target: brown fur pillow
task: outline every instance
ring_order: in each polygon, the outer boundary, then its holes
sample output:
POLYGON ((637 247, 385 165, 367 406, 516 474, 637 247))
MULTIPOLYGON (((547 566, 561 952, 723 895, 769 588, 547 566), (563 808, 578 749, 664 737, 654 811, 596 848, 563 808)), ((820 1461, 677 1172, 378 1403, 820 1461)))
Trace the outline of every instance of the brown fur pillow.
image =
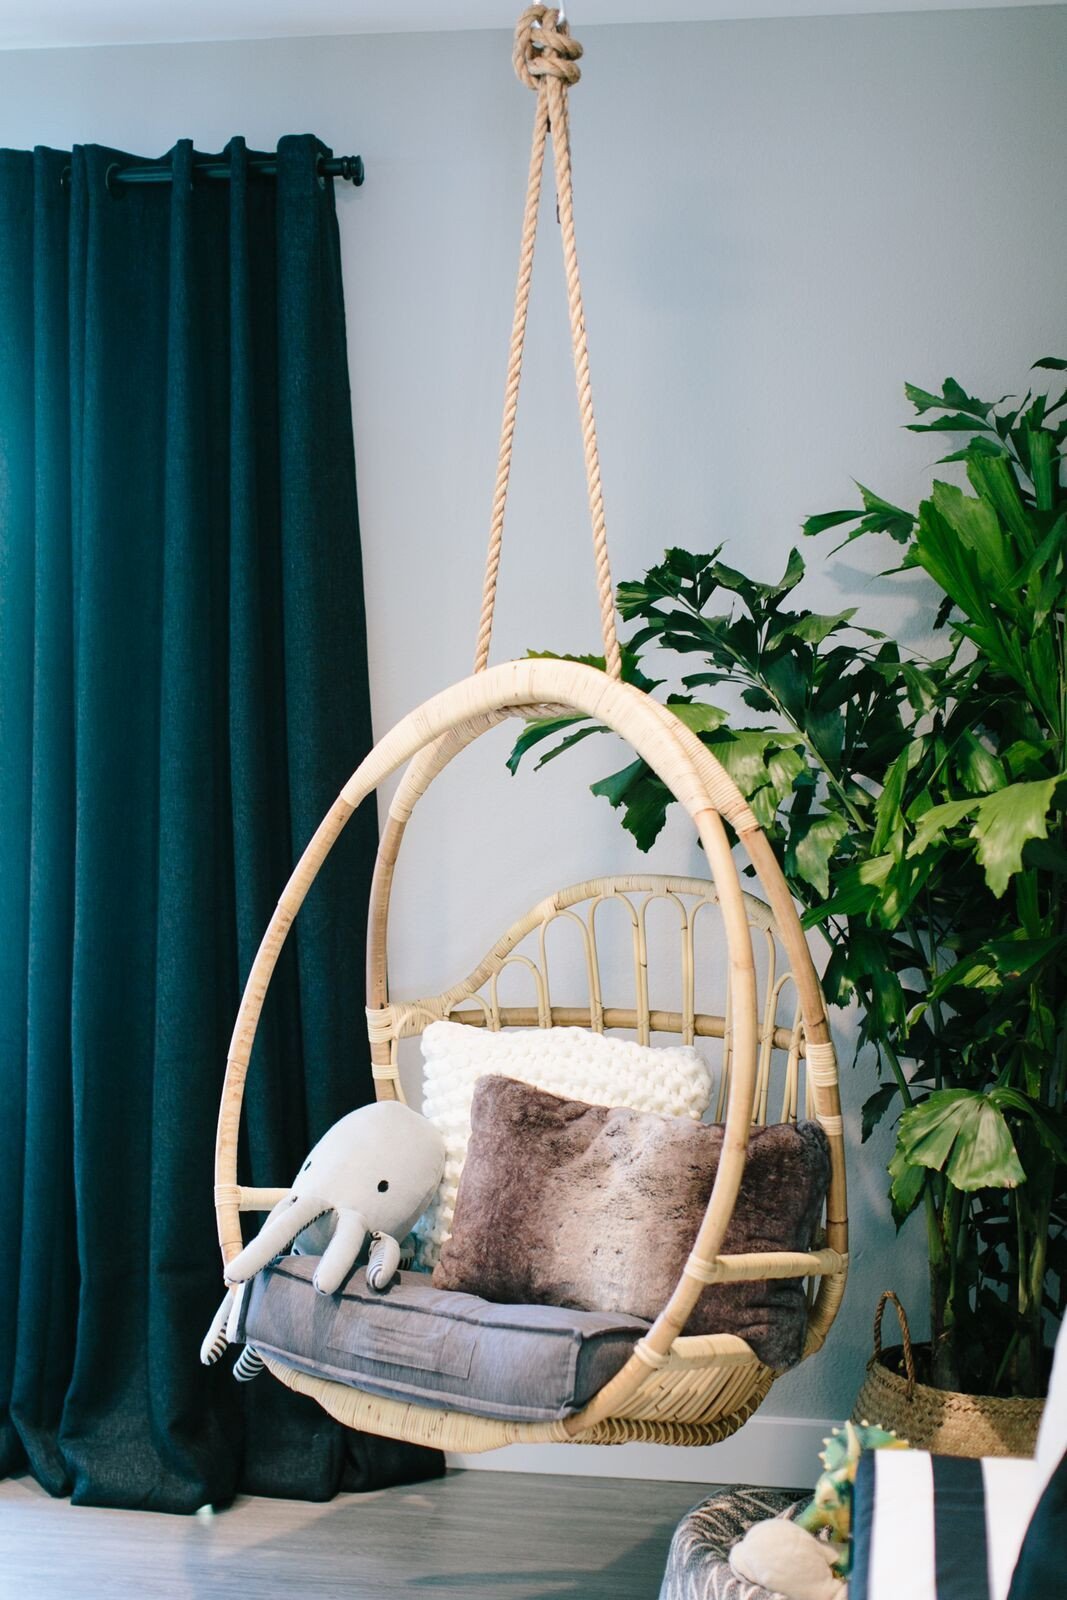
MULTIPOLYGON (((652 1321, 669 1298, 695 1240, 717 1169, 723 1129, 678 1118, 565 1100, 512 1079, 489 1075, 477 1083, 472 1108, 472 1134, 458 1192, 452 1232, 432 1277, 435 1287, 469 1292, 500 1303, 552 1304, 590 1310, 623 1312, 652 1321)), ((829 1182, 829 1154, 824 1132, 813 1122, 753 1129, 745 1172, 723 1253, 809 1249, 813 1241, 829 1182)), ((767 1365, 780 1370, 800 1360, 807 1314, 801 1280, 772 1280, 706 1287, 685 1332, 740 1334, 767 1365)))

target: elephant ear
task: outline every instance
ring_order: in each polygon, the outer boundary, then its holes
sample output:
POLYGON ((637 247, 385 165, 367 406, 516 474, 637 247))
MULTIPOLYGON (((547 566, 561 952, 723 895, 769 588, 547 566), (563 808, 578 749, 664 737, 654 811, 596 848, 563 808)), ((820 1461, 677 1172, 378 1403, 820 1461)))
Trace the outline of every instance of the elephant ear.
POLYGON ((278 1256, 286 1252, 300 1232, 319 1216, 331 1208, 327 1203, 314 1196, 288 1197, 276 1206, 255 1238, 225 1267, 225 1280, 231 1284, 239 1284, 248 1280, 278 1256))

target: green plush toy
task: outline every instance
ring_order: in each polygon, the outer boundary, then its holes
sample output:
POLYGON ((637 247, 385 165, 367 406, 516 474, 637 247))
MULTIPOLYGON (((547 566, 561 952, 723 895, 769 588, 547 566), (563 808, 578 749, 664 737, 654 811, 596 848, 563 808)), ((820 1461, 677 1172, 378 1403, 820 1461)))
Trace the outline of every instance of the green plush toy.
POLYGON ((824 1467, 811 1502, 792 1519, 782 1516, 755 1523, 730 1553, 730 1567, 737 1577, 792 1600, 847 1600, 847 1579, 852 1563, 851 1516, 854 1480, 860 1457, 865 1450, 909 1447, 896 1434, 864 1421, 858 1425, 848 1422, 826 1439, 820 1457, 824 1467))
POLYGON ((909 1444, 891 1431, 863 1420, 858 1426, 849 1421, 824 1440, 824 1450, 819 1454, 824 1470, 817 1482, 812 1502, 794 1519, 799 1526, 816 1535, 826 1528, 833 1543, 843 1547, 844 1552, 835 1564, 835 1570, 842 1577, 848 1577, 852 1559, 851 1520, 854 1481, 861 1453, 874 1449, 906 1449, 909 1444))

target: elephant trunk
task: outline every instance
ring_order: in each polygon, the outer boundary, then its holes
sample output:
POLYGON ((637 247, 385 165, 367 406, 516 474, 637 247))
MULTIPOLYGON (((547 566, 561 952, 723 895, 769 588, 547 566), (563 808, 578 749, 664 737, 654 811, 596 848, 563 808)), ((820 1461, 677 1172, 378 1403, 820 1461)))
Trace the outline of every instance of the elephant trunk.
POLYGON ((330 1209, 327 1203, 314 1196, 302 1196, 284 1199, 272 1211, 258 1234, 225 1268, 225 1278, 228 1284, 237 1284, 248 1280, 278 1256, 286 1252, 299 1233, 319 1216, 330 1209))

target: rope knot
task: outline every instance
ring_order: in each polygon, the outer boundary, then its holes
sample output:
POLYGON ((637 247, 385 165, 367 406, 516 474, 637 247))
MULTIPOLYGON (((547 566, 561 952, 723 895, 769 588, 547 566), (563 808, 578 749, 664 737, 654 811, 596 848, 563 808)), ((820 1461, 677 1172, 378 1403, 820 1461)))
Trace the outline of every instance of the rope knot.
POLYGON ((540 79, 554 77, 569 87, 578 82, 581 74, 576 62, 583 52, 582 45, 570 36, 568 24, 560 21, 557 9, 538 4, 527 6, 516 26, 513 54, 513 64, 517 77, 528 87, 537 91, 540 79))

